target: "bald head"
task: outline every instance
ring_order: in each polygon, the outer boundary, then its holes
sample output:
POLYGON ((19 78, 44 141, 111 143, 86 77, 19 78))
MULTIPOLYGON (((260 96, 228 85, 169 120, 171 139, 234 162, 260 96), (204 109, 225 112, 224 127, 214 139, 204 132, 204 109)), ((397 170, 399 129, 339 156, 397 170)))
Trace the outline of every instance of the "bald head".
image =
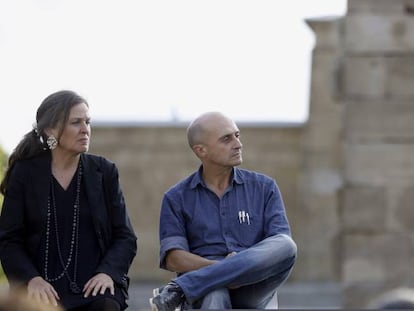
POLYGON ((188 142, 191 148, 195 145, 203 143, 206 136, 211 130, 215 128, 223 121, 228 121, 231 119, 219 112, 208 112, 204 113, 191 122, 187 129, 187 136, 188 142))

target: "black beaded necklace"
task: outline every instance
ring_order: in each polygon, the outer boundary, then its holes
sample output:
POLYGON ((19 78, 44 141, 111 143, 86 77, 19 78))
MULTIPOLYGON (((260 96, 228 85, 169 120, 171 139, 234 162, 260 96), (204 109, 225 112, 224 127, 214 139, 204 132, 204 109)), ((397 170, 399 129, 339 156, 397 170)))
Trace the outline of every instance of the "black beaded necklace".
POLYGON ((79 161, 77 179, 75 198, 73 208, 73 216, 72 229, 69 253, 66 262, 63 259, 60 242, 59 235, 56 206, 54 190, 53 178, 51 178, 51 192, 48 200, 47 211, 46 234, 45 256, 44 271, 45 279, 49 282, 54 282, 65 276, 69 282, 70 290, 75 294, 80 294, 82 291, 76 282, 77 274, 78 247, 79 245, 79 220, 80 194, 80 190, 82 174, 82 168, 81 161, 79 161), (59 259, 63 270, 60 274, 55 277, 49 277, 48 274, 49 249, 50 245, 50 226, 51 218, 53 218, 55 230, 55 235, 59 259), (68 269, 73 260, 73 277, 69 276, 68 269))

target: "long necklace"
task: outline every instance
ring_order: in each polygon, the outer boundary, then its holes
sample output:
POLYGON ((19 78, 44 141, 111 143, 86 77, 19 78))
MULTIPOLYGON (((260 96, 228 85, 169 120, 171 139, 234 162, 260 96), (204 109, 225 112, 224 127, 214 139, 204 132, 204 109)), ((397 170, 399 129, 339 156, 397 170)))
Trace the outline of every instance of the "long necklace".
POLYGON ((82 292, 80 288, 76 283, 77 273, 78 247, 79 245, 79 220, 80 194, 80 190, 82 174, 81 160, 79 162, 75 198, 73 208, 73 214, 72 229, 69 253, 66 262, 63 258, 61 248, 59 234, 56 205, 55 199, 53 179, 51 177, 51 194, 48 199, 47 211, 45 255, 44 272, 45 278, 48 282, 54 282, 60 279, 64 276, 68 279, 70 288, 73 293, 78 294, 82 292), (59 259, 62 267, 62 272, 58 275, 54 277, 49 277, 48 274, 49 252, 50 242, 50 228, 51 218, 53 218, 55 231, 55 235, 59 259), (73 260, 73 277, 69 276, 68 269, 73 260))

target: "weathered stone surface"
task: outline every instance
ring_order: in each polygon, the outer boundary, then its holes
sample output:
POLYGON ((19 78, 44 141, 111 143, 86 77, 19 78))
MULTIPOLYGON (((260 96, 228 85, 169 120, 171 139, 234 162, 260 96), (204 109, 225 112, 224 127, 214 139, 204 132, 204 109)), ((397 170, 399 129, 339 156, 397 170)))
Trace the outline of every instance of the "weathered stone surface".
POLYGON ((414 276, 411 265, 406 261, 414 255, 414 239, 413 235, 407 234, 395 234, 391 232, 384 232, 383 234, 367 235, 357 234, 344 236, 342 264, 343 269, 344 305, 348 308, 365 308, 374 297, 387 290, 402 286, 414 286, 414 276))
POLYGON ((399 15, 350 15, 345 18, 345 48, 348 53, 368 53, 373 54, 410 53, 414 52, 414 20, 411 16, 399 15))
POLYGON ((339 279, 339 270, 338 251, 337 247, 338 243, 338 215, 337 211, 338 199, 333 193, 324 193, 318 195, 312 194, 312 200, 306 205, 306 210, 301 211, 302 217, 305 221, 304 226, 301 231, 301 240, 303 241, 299 246, 298 262, 301 264, 294 268, 295 272, 301 280, 306 281, 318 280, 319 281, 335 281, 339 279))
POLYGON ((380 234, 349 234, 344 238, 343 269, 343 280, 346 286, 353 283, 368 282, 383 282, 394 279, 397 277, 402 278, 407 275, 413 275, 411 266, 407 264, 407 258, 411 258, 414 254, 414 239, 413 235, 405 234, 396 234, 389 232, 384 232, 380 234))
POLYGON ((389 213, 389 226, 391 231, 398 232, 414 232, 414 225, 413 227, 414 220, 414 210, 413 206, 414 198, 414 181, 411 180, 404 183, 400 183, 399 185, 393 184, 388 191, 389 213))
POLYGON ((373 56, 362 54, 353 54, 345 58, 344 71, 344 91, 348 99, 373 100, 412 100, 414 97, 414 88, 411 86, 414 85, 414 57, 409 55, 401 56, 373 56))
POLYGON ((336 103, 341 92, 342 85, 340 53, 339 50, 316 50, 315 48, 312 60, 312 69, 311 90, 310 105, 309 109, 310 113, 310 119, 314 116, 313 111, 318 110, 322 107, 328 109, 336 103))
POLYGON ((407 56, 393 57, 389 57, 387 62, 388 72, 388 76, 386 88, 388 97, 399 100, 409 100, 413 101, 414 97, 414 55, 409 55, 407 56))
POLYGON ((384 187, 374 187, 358 185, 354 187, 349 187, 344 190, 344 204, 341 215, 342 215, 341 220, 342 225, 345 232, 360 232, 367 234, 384 232, 386 228, 386 195, 384 187))
POLYGON ((343 101, 345 107, 344 116, 344 188, 341 202, 342 247, 342 279, 344 287, 344 308, 366 308, 369 302, 383 291, 402 286, 414 286, 414 275, 410 263, 414 253, 414 238, 412 226, 414 215, 412 204, 414 197, 414 159, 412 155, 414 151, 414 59, 413 1, 361 0, 349 0, 349 13, 345 18, 344 54, 343 65, 344 70, 343 101))
POLYGON ((317 42, 313 52, 310 109, 310 117, 303 131, 302 144, 303 159, 301 163, 302 168, 299 183, 299 207, 303 219, 306 219, 306 224, 299 230, 301 238, 299 255, 301 264, 295 267, 295 272, 301 279, 307 281, 318 280, 330 281, 339 279, 338 244, 338 201, 337 192, 342 186, 340 146, 338 145, 340 133, 342 129, 341 114, 343 107, 338 104, 340 92, 339 60, 340 56, 339 36, 341 25, 340 20, 307 21, 317 33, 317 42))
POLYGON ((344 171, 345 175, 345 180, 351 185, 358 185, 360 184, 376 186, 382 186, 390 184, 397 179, 414 179, 414 158, 412 155, 414 151, 414 145, 396 144, 356 144, 350 145, 348 144, 345 149, 346 166, 344 171))
POLYGON ((350 100, 346 103, 345 124, 345 132, 347 141, 351 143, 395 143, 399 144, 414 143, 414 102, 394 102, 386 100, 379 100, 375 101, 371 100, 350 100))
POLYGON ((395 15, 410 14, 410 10, 414 7, 414 0, 348 0, 347 11, 348 15, 359 14, 365 14, 369 15, 373 14, 390 15, 390 14, 395 15))
POLYGON ((382 57, 370 57, 366 56, 358 57, 354 56, 346 58, 344 68, 344 91, 348 99, 349 98, 374 98, 381 99, 385 97, 386 91, 387 73, 386 60, 382 57))

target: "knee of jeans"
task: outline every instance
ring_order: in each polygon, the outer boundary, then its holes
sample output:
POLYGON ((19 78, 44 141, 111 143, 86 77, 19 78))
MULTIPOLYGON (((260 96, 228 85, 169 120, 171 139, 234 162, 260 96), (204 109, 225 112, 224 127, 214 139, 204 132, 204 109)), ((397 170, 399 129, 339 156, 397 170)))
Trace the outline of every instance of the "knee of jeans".
POLYGON ((283 245, 282 248, 283 248, 287 258, 291 258, 294 260, 296 259, 297 253, 297 246, 296 244, 291 237, 285 234, 281 234, 277 236, 283 241, 283 245))

